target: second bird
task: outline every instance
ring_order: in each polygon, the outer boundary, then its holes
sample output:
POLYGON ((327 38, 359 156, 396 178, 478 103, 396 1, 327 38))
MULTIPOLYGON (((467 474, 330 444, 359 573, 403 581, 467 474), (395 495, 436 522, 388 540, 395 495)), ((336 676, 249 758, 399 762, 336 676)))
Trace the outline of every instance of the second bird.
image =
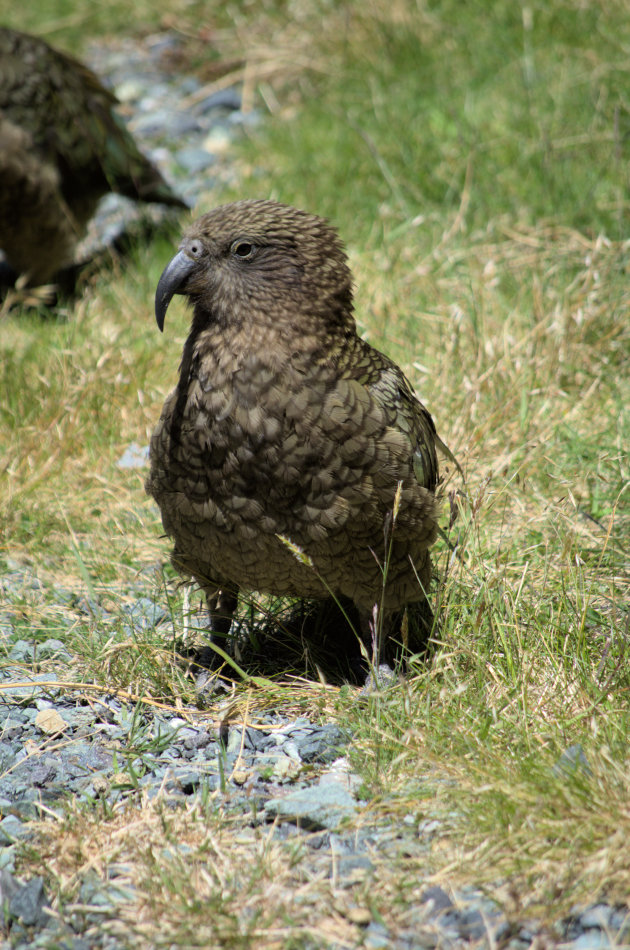
POLYGON ((309 598, 333 597, 352 601, 358 610, 361 632, 369 655, 377 656, 388 640, 400 637, 399 619, 405 606, 424 608, 431 575, 430 548, 437 534, 438 439, 432 419, 398 366, 358 336, 353 315, 352 277, 337 232, 320 217, 271 201, 242 201, 215 209, 188 227, 177 253, 162 274, 156 293, 156 316, 160 330, 173 294, 187 295, 192 306, 192 326, 184 348, 177 385, 166 402, 151 441, 147 490, 159 504, 165 531, 174 539, 172 562, 179 571, 194 578, 206 594, 213 632, 228 633, 240 590, 309 598), (391 519, 398 490, 396 523, 391 519), (375 629, 381 629, 381 643, 375 643, 375 629))
POLYGON ((72 57, 52 47, 40 38, 0 26, 0 246, 16 278, 20 276, 32 287, 55 279, 59 271, 73 264, 76 244, 81 239, 101 197, 111 191, 142 202, 157 202, 183 208, 188 206, 170 190, 157 168, 141 153, 116 110, 116 98, 87 67, 72 57))

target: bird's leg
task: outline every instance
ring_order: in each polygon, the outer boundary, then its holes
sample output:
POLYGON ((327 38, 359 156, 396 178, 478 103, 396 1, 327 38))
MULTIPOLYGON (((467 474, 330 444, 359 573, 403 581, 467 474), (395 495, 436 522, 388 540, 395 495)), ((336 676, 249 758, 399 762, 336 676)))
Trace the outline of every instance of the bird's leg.
POLYGON ((391 668, 384 658, 383 654, 391 622, 391 612, 381 613, 381 608, 375 603, 370 611, 363 609, 359 609, 359 617, 360 633, 367 655, 367 663, 363 659, 363 669, 368 668, 362 693, 366 695, 373 692, 377 689, 391 685, 395 677, 391 668))
POLYGON ((202 677, 197 684, 199 688, 206 689, 207 671, 215 671, 223 665, 224 659, 215 648, 217 644, 224 650, 228 647, 227 640, 238 598, 238 589, 230 590, 223 589, 208 581, 201 585, 206 601, 209 616, 208 633, 208 643, 194 650, 194 662, 196 667, 203 670, 202 677))
POLYGON ((210 625, 211 640, 215 640, 214 633, 222 637, 226 637, 230 630, 234 613, 238 602, 238 589, 205 589, 210 625))

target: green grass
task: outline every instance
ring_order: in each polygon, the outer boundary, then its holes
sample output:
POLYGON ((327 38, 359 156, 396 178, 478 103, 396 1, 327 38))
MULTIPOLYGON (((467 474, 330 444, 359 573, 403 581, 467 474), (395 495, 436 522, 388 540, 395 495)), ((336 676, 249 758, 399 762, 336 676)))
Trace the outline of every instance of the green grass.
MULTIPOLYGON (((452 476, 446 486, 442 523, 455 554, 442 539, 435 545, 441 644, 430 668, 418 667, 403 686, 359 707, 355 690, 286 679, 264 689, 237 688, 238 709, 293 708, 351 723, 357 734, 351 757, 370 797, 369 816, 443 817, 445 831, 422 855, 384 861, 371 888, 352 889, 353 899, 396 929, 426 879, 493 886, 510 915, 559 914, 576 901, 628 899, 630 684, 628 601, 630 546, 628 499, 630 304, 628 253, 630 130, 630 24, 621 2, 472 3, 352 2, 247 3, 217 8, 180 1, 162 12, 190 38, 190 60, 202 73, 222 60, 249 63, 248 93, 268 115, 238 151, 239 183, 210 194, 204 208, 235 197, 272 197, 330 216, 347 243, 356 280, 357 316, 361 331, 403 365, 465 469, 467 484, 452 476), (579 742, 590 767, 569 777, 553 770, 563 751, 579 742), (457 518, 448 529, 450 492, 457 518), (207 47, 198 41, 200 28, 209 27, 207 47)), ((32 565, 44 582, 121 599, 131 597, 140 577, 166 603, 159 570, 169 549, 138 473, 114 465, 130 441, 145 443, 176 373, 188 317, 175 301, 164 338, 158 335, 150 312, 154 288, 176 238, 137 248, 132 257, 93 277, 73 312, 48 320, 14 311, 2 321, 0 385, 1 530, 5 556, 32 565)), ((127 816, 74 813, 45 829, 40 860, 62 895, 71 895, 82 868, 81 843, 90 840, 106 867, 114 828, 142 897, 129 913, 144 934, 158 918, 164 922, 165 945, 197 933, 224 946, 252 946, 266 930, 269 946, 291 946, 308 920, 316 946, 339 927, 350 943, 360 938, 347 907, 331 904, 331 885, 303 878, 299 857, 255 834, 229 859, 234 830, 224 815, 164 815, 153 805, 127 816), (153 856, 169 838, 189 841, 195 858, 165 857, 159 874, 153 856), (288 904, 282 887, 302 887, 303 905, 288 904), (123 827, 141 827, 145 849, 123 827), (258 918, 250 895, 270 903, 258 918)), ((193 693, 168 655, 172 641, 114 635, 94 621, 77 627, 72 643, 82 677, 167 702, 193 693)), ((40 31, 69 48, 98 33, 157 28, 149 9, 111 4, 106 15, 67 1, 10 12, 13 25, 40 31)), ((170 604, 177 629, 185 609, 177 593, 170 604)), ((38 612, 28 602, 21 605, 25 624, 38 612)))

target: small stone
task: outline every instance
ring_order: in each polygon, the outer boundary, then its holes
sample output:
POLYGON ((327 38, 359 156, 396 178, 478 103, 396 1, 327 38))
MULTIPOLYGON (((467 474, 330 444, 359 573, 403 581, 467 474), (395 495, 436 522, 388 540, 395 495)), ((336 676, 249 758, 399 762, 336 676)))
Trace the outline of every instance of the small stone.
POLYGON ((91 782, 94 794, 98 797, 102 797, 106 796, 110 788, 111 782, 105 773, 98 773, 93 776, 91 782))
POLYGON ((121 605, 121 612, 130 619, 132 626, 135 631, 147 631, 155 628, 168 617, 167 613, 164 608, 157 604, 152 599, 145 597, 140 597, 134 603, 121 605))
POLYGON ((296 742, 290 739, 283 744, 282 749, 283 753, 291 759, 301 761, 301 757, 296 742))
POLYGON ((142 447, 133 441, 125 450, 123 454, 116 463, 117 467, 123 469, 135 469, 147 467, 149 458, 149 449, 148 445, 142 447))
POLYGON ((336 872, 337 876, 342 879, 347 879, 351 878, 353 883, 362 878, 368 873, 374 870, 373 862, 365 855, 346 855, 337 860, 336 872))
POLYGON ((236 110, 240 110, 242 102, 241 96, 238 90, 234 86, 226 89, 220 90, 206 97, 196 104, 195 109, 202 114, 217 109, 236 110))
POLYGON ((592 930, 582 934, 572 941, 571 946, 571 950, 607 950, 612 946, 611 941, 607 934, 598 930, 592 930))
POLYGON ((263 751, 276 744, 273 736, 259 729, 249 727, 246 731, 247 737, 251 748, 256 751, 263 751))
POLYGON ((21 663, 32 661, 34 656, 34 643, 20 639, 19 638, 12 646, 8 657, 10 661, 21 663))
POLYGON ((38 729, 46 735, 53 736, 63 733, 68 727, 68 725, 61 715, 54 709, 43 709, 37 713, 35 720, 35 724, 38 729))
POLYGON ((240 753, 243 741, 242 731, 238 728, 232 728, 229 733, 227 745, 227 752, 228 756, 236 756, 240 753))
POLYGON ((203 148, 188 147, 177 150, 176 159, 180 166, 188 173, 193 174, 208 168, 214 164, 216 160, 215 155, 203 148))
POLYGON ((252 773, 245 770, 235 770, 231 776, 232 780, 236 785, 241 786, 245 784, 251 775, 252 773))
POLYGON ((591 776, 592 771, 581 745, 578 743, 570 746, 562 753, 552 770, 555 777, 560 778, 571 778, 576 776, 587 777, 591 776))
POLYGON ((42 763, 32 768, 30 774, 30 778, 34 786, 38 788, 41 788, 53 781, 57 775, 57 769, 53 763, 42 763))
POLYGON ((441 926, 455 931, 459 937, 462 937, 468 940, 479 940, 486 934, 487 930, 483 916, 478 909, 471 907, 464 910, 452 909, 446 911, 440 918, 440 922, 441 926))
POLYGON ((42 659, 47 659, 55 657, 60 658, 62 657, 69 658, 70 654, 67 650, 65 644, 60 640, 56 638, 48 638, 37 647, 37 656, 42 659))
POLYGON ((134 78, 130 78, 119 84, 115 89, 115 94, 118 100, 122 103, 129 103, 139 100, 145 92, 145 84, 139 80, 134 78))
POLYGON ((365 931, 364 946, 380 950, 380 948, 389 948, 393 945, 388 931, 382 924, 372 921, 365 931))
POLYGON ((453 906, 453 902, 445 891, 440 886, 431 886, 421 894, 420 901, 429 905, 427 909, 429 913, 433 916, 437 915, 442 911, 453 906))
POLYGON ((367 927, 372 920, 372 914, 367 908, 361 907, 354 907, 349 909, 345 915, 350 922, 362 927, 367 927))
POLYGON ((3 742, 8 742, 20 736, 23 732, 25 727, 23 723, 11 718, 7 718, 2 725, 1 733, 3 742))
POLYGON ((330 724, 318 728, 308 736, 297 743, 299 753, 303 761, 310 763, 329 763, 339 757, 340 752, 348 742, 348 738, 335 724, 330 724))
POLYGON ((21 820, 15 816, 11 814, 0 820, 0 844, 11 844, 16 840, 27 837, 30 833, 21 820))
MULTIPOLYGON (((175 781, 176 785, 184 794, 189 795, 193 794, 199 786, 203 778, 202 774, 197 771, 189 771, 175 775, 175 781)), ((171 787, 174 783, 167 783, 167 788, 171 787)))
POLYGON ((295 792, 283 798, 272 799, 265 804, 265 812, 270 819, 276 817, 282 820, 294 822, 307 830, 317 831, 337 828, 344 819, 352 816, 356 810, 356 803, 352 795, 339 783, 331 783, 324 786, 309 787, 295 792))
POLYGON ((293 759, 283 755, 275 761, 272 774, 274 779, 281 782, 287 779, 292 778, 298 775, 301 769, 301 763, 299 759, 293 759))
POLYGON ((216 155, 221 155, 228 151, 233 146, 233 136, 224 128, 219 126, 211 130, 211 131, 204 139, 202 145, 203 149, 209 153, 216 155))
POLYGON ((3 867, 0 871, 0 926, 4 929, 7 925, 8 921, 5 912, 9 904, 12 897, 18 892, 20 885, 9 869, 3 867))
POLYGON ((34 926, 43 927, 53 919, 45 912, 45 908, 49 906, 44 890, 42 877, 35 877, 18 888, 9 901, 9 916, 18 920, 24 925, 30 927, 34 926))
POLYGON ((605 904, 600 904, 590 907, 579 915, 579 925, 584 929, 596 928, 603 929, 610 925, 611 918, 614 912, 613 908, 605 904))

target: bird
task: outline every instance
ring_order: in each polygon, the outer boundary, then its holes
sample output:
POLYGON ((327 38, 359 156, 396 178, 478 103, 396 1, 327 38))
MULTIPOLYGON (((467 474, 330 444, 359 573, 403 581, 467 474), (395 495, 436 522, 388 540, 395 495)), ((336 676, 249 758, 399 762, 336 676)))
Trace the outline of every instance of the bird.
POLYGON ((443 446, 432 418, 398 365, 359 336, 354 316, 353 282, 344 248, 335 227, 319 216, 271 200, 247 199, 217 207, 192 222, 158 281, 154 313, 161 332, 172 296, 185 295, 192 310, 190 331, 185 342, 176 385, 167 398, 151 438, 146 491, 158 504, 165 533, 174 541, 171 562, 179 572, 199 584, 207 601, 211 643, 228 639, 240 591, 350 603, 359 617, 358 646, 365 661, 380 663, 401 640, 401 620, 406 610, 426 620, 409 647, 426 645, 433 617, 427 600, 432 573, 430 550, 438 531, 440 473, 436 449, 443 446))
POLYGON ((188 207, 173 191, 150 160, 141 153, 116 109, 117 99, 88 67, 68 54, 52 47, 42 38, 0 26, 0 248, 6 259, 5 267, 26 286, 38 286, 54 279, 58 272, 73 264, 74 249, 83 235, 101 197, 111 191, 142 202, 158 202, 178 208, 188 207))

